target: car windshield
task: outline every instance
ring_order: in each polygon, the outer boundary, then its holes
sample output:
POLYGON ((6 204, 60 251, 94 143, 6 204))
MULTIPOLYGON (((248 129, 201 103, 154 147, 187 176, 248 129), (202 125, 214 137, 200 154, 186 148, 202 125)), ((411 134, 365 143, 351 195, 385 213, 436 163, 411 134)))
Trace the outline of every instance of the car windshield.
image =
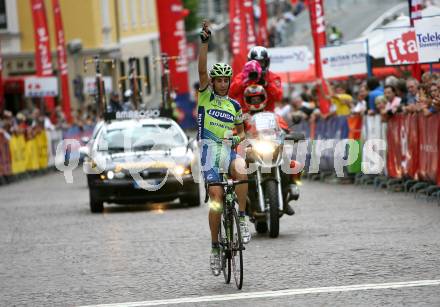
POLYGON ((109 128, 103 131, 100 137, 98 150, 120 151, 129 150, 159 150, 168 149, 179 146, 185 146, 185 139, 177 127, 170 124, 144 124, 121 128, 109 128))

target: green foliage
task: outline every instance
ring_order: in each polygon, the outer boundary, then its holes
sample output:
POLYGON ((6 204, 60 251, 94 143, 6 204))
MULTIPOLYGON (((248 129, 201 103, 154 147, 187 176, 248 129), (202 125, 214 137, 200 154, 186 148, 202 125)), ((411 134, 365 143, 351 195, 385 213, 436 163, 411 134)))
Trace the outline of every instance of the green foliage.
POLYGON ((191 31, 195 29, 200 26, 201 21, 198 15, 198 12, 199 0, 183 0, 183 2, 184 8, 189 9, 190 13, 185 19, 185 27, 186 31, 191 31))

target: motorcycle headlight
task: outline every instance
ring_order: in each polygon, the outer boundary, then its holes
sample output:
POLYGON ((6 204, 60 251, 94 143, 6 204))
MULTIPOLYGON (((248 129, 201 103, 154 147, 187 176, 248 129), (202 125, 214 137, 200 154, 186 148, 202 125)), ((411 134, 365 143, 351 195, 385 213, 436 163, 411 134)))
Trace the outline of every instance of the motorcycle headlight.
POLYGON ((255 151, 260 154, 272 154, 275 152, 276 148, 275 144, 265 141, 258 141, 260 142, 256 142, 253 146, 255 151))
POLYGON ((107 177, 110 181, 111 180, 115 177, 115 173, 112 171, 108 171, 107 173, 107 177))

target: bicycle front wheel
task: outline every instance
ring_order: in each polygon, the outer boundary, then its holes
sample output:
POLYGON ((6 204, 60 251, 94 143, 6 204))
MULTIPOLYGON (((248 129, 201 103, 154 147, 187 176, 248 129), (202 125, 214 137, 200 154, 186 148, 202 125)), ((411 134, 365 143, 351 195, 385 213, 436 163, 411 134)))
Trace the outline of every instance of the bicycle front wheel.
POLYGON ((231 264, 230 241, 227 235, 228 231, 228 224, 224 218, 224 215, 222 215, 221 223, 219 231, 219 240, 221 248, 220 254, 221 256, 221 261, 223 274, 225 281, 226 284, 229 284, 231 279, 231 264))
POLYGON ((237 212, 234 208, 232 211, 232 223, 230 223, 230 232, 232 235, 231 242, 232 247, 231 252, 232 268, 237 288, 241 290, 243 283, 243 259, 242 252, 244 248, 243 247, 242 239, 239 224, 239 220, 237 212))

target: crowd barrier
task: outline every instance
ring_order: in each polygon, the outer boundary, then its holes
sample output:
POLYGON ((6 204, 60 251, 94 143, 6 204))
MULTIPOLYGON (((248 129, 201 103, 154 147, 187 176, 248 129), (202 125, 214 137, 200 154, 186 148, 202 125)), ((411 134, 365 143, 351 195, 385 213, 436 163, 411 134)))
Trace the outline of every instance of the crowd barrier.
POLYGON ((33 173, 55 167, 55 157, 58 144, 64 139, 74 139, 80 142, 85 137, 90 138, 93 132, 94 126, 88 126, 81 128, 75 126, 64 130, 43 130, 36 128, 28 129, 26 132, 9 135, 0 132, 0 182, 3 182, 10 178, 17 177, 24 174, 33 173))
MULTIPOLYGON (((311 138, 310 157, 316 159, 316 144, 318 140, 334 140, 335 144, 339 140, 347 138, 357 143, 360 149, 360 153, 354 163, 347 167, 346 173, 359 177, 365 176, 366 179, 370 174, 363 174, 362 163, 368 163, 368 157, 362 155, 362 149, 365 143, 372 140, 383 141, 386 145, 385 151, 376 148, 375 152, 380 155, 385 164, 382 172, 375 175, 376 179, 382 178, 381 184, 390 188, 402 188, 406 190, 429 195, 435 194, 440 199, 440 114, 425 116, 421 114, 399 114, 392 117, 386 122, 382 122, 380 116, 341 116, 318 120, 314 123, 302 123, 293 128, 297 131, 303 131, 311 138)), ((326 150, 321 154, 319 172, 322 173, 335 172, 334 165, 334 147, 333 150, 326 150)), ((347 155, 351 154, 352 146, 347 146, 347 155)), ((306 171, 310 171, 310 166, 306 165, 306 171)))

